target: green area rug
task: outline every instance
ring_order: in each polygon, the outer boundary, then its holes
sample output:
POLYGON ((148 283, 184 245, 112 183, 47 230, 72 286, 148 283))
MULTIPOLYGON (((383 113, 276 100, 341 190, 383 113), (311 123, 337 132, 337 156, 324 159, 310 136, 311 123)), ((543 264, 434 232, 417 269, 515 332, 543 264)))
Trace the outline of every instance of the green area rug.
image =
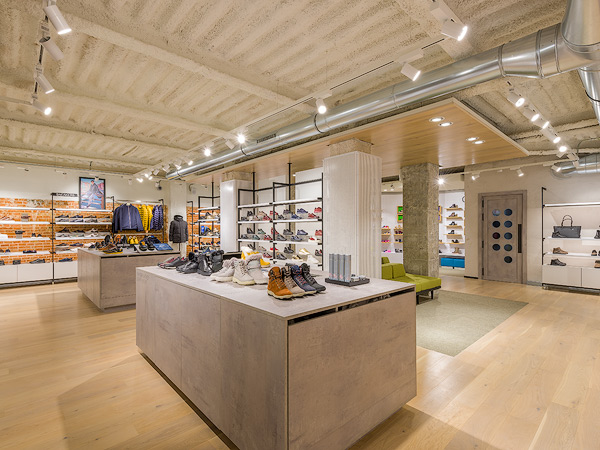
POLYGON ((500 324, 516 312, 523 308, 527 303, 469 294, 438 290, 435 299, 431 300, 422 299, 416 310, 416 323, 417 345, 427 349, 446 354, 450 356, 455 356, 500 324))

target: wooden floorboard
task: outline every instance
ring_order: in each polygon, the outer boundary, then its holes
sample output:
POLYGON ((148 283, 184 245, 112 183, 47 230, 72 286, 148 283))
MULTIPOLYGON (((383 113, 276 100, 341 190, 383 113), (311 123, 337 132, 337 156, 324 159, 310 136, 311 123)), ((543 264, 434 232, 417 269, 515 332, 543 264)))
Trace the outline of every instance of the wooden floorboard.
MULTIPOLYGON (((455 357, 417 348, 418 395, 403 408, 358 442, 353 449, 600 449, 600 428, 596 413, 600 407, 600 296, 547 290, 537 287, 467 279, 449 276, 443 279, 443 289, 525 302, 526 306, 455 357)), ((0 290, 0 448, 5 449, 140 449, 184 449, 223 450, 231 447, 173 389, 139 353, 135 345, 135 309, 102 314, 80 292, 74 282, 52 286, 38 286, 0 290)))

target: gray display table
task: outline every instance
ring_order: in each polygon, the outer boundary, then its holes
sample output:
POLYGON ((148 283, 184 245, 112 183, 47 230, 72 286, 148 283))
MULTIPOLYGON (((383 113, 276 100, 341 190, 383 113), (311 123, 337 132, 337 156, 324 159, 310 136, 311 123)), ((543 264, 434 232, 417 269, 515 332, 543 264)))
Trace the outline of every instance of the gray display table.
MULTIPOLYGON (((416 396, 416 373, 415 298, 414 285, 377 279, 368 284, 351 288, 328 284, 326 293, 287 301, 277 300, 267 295, 266 285, 242 286, 232 283, 218 283, 196 274, 187 275, 154 267, 137 268, 136 340, 139 348, 199 409, 241 449, 345 449, 416 396)), ((317 280, 324 280, 321 272, 317 280)))
POLYGON ((153 251, 137 252, 128 249, 119 254, 113 255, 94 250, 79 248, 78 252, 77 275, 79 289, 101 310, 114 307, 135 304, 136 300, 135 285, 136 267, 153 266, 167 259, 169 255, 179 255, 179 251, 153 251))

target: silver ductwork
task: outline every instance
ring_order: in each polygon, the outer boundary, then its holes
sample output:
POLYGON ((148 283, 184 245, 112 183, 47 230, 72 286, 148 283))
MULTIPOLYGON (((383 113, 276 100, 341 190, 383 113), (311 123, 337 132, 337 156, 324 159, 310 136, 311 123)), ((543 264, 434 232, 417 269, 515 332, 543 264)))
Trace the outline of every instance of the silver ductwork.
POLYGON ((600 174, 600 154, 596 153, 579 158, 578 165, 580 167, 576 167, 574 161, 566 161, 554 164, 554 166, 561 169, 557 172, 553 170, 553 173, 560 178, 566 178, 573 175, 596 174, 600 174))
MULTIPOLYGON (((212 160, 187 167, 167 174, 168 179, 178 178, 193 173, 213 170, 225 164, 258 156, 272 150, 311 139, 353 124, 375 118, 406 106, 445 95, 489 81, 506 76, 542 78, 589 66, 600 60, 600 10, 600 0, 569 0, 563 23, 546 28, 527 36, 422 75, 416 82, 408 80, 386 88, 332 109, 325 114, 313 116, 280 129, 267 138, 262 138, 212 160)), ((594 71, 592 79, 598 75, 594 71)))

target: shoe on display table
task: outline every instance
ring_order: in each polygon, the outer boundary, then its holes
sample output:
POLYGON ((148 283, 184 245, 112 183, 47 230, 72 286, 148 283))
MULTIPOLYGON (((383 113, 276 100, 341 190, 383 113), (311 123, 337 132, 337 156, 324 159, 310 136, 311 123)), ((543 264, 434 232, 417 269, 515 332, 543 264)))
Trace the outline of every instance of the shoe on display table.
POLYGON ((552 253, 555 254, 564 254, 564 255, 568 254, 568 252, 564 250, 559 247, 555 248, 553 248, 552 253))
POLYGON ((291 274, 294 281, 300 288, 304 290, 306 294, 311 295, 316 294, 317 292, 316 288, 311 285, 305 278, 302 270, 299 265, 295 265, 291 267, 291 274))
POLYGON ((282 275, 286 288, 292 293, 293 297, 300 297, 304 296, 308 293, 299 286, 293 278, 292 275, 291 267, 287 266, 281 268, 282 275))
POLYGON ((561 266, 566 266, 566 263, 563 262, 558 259, 552 259, 550 265, 561 266))
POLYGON ((245 260, 237 259, 233 262, 234 268, 234 273, 232 277, 232 281, 238 284, 243 285, 254 285, 255 283, 254 278, 249 274, 247 266, 245 260))
POLYGON ((231 281, 234 272, 233 263, 234 258, 223 261, 222 269, 218 271, 211 274, 209 278, 211 280, 224 282, 225 281, 231 281))
POLYGON ((310 268, 307 263, 303 263, 300 267, 301 270, 304 278, 316 291, 317 293, 321 293, 325 291, 326 287, 318 283, 311 274, 310 272, 310 268))
POLYGON ((268 279, 263 272, 261 268, 261 254, 256 253, 251 255, 246 259, 246 263, 248 272, 253 279, 256 284, 268 284, 268 279))
POLYGON ((293 298, 293 294, 287 287, 283 279, 281 268, 276 266, 270 269, 268 276, 269 280, 267 288, 268 295, 281 300, 289 300, 293 298))

